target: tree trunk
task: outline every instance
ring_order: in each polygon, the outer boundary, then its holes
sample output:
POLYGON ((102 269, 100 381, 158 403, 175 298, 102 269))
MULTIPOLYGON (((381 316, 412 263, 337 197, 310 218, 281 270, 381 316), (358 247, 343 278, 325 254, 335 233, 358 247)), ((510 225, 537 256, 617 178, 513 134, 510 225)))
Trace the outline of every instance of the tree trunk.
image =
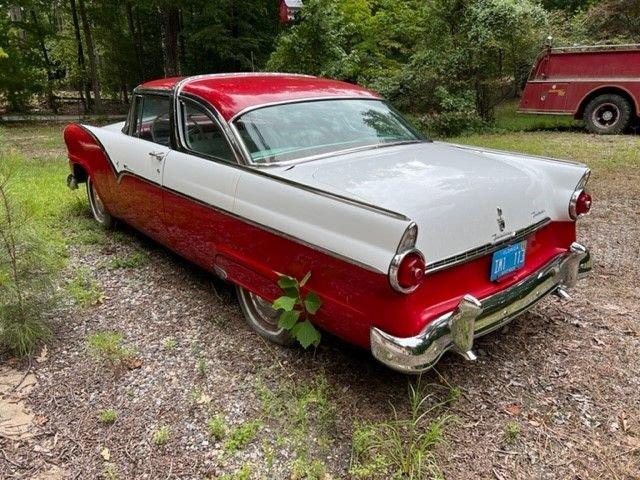
POLYGON ((82 23, 87 49, 87 53, 89 61, 89 69, 91 80, 92 88, 94 95, 95 109, 98 114, 103 112, 100 90, 99 78, 97 66, 97 62, 93 39, 91 28, 87 18, 84 0, 78 0, 78 11, 82 23))
POLYGON ((77 10, 75 0, 70 0, 70 4, 74 29, 75 38, 77 45, 77 62, 81 77, 78 87, 84 108, 84 113, 88 113, 91 108, 90 83, 86 81, 86 74, 85 61, 77 10), (83 87, 84 89, 84 96, 83 93, 83 87))
POLYGON ((178 8, 174 7, 165 7, 161 9, 162 17, 162 35, 164 66, 164 73, 166 77, 175 76, 180 75, 180 67, 178 42, 180 22, 180 12, 178 8))
POLYGON ((130 2, 127 1, 125 6, 127 17, 128 26, 131 38, 132 43, 136 58, 138 67, 138 81, 140 82, 145 78, 144 71, 144 67, 142 57, 142 53, 140 45, 137 39, 134 23, 133 13, 133 9, 130 2))
POLYGON ((58 107, 53 90, 52 83, 54 76, 52 66, 44 40, 38 19, 34 10, 30 11, 32 21, 34 25, 34 29, 36 33, 37 39, 44 61, 47 74, 47 98, 49 107, 56 115, 58 112, 58 107))

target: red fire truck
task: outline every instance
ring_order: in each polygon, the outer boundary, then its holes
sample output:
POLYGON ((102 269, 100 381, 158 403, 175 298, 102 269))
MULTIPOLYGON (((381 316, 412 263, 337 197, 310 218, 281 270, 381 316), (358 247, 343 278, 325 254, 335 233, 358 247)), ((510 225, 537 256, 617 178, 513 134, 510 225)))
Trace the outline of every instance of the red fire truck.
POLYGON ((523 93, 519 111, 525 113, 571 115, 577 119, 584 119, 587 127, 591 132, 602 134, 617 134, 622 132, 632 121, 640 116, 640 45, 631 45, 547 48, 539 58, 532 71, 523 93))

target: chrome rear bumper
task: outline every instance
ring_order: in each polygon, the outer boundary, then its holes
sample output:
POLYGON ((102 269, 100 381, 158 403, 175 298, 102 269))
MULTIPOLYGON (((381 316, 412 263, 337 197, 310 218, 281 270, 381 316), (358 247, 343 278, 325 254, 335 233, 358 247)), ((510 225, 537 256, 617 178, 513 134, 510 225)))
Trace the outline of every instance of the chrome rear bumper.
POLYGON ((573 242, 569 251, 557 256, 543 267, 509 288, 481 300, 467 294, 463 297, 455 310, 449 312, 430 322, 423 332, 416 336, 403 338, 390 335, 375 327, 370 331, 370 343, 373 356, 381 362, 393 369, 405 373, 419 373, 432 368, 446 351, 453 348, 467 359, 476 359, 472 349, 474 338, 484 335, 503 326, 530 308, 549 293, 556 292, 562 297, 569 297, 563 288, 574 286, 580 274, 591 270, 591 259, 588 250, 580 244, 573 242))

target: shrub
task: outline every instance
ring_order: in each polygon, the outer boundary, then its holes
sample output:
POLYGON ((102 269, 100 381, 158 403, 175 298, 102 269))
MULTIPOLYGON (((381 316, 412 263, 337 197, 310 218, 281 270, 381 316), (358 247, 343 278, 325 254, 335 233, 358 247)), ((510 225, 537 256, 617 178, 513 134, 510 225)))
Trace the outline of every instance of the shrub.
POLYGON ((472 109, 467 111, 454 111, 429 114, 419 117, 417 121, 419 127, 430 136, 437 137, 452 137, 470 133, 480 132, 488 127, 487 123, 480 118, 472 109))
POLYGON ((24 214, 10 192, 9 184, 16 165, 0 153, 0 345, 15 354, 22 356, 31 354, 39 342, 50 337, 51 331, 45 320, 45 314, 54 304, 54 261, 35 223, 24 214))

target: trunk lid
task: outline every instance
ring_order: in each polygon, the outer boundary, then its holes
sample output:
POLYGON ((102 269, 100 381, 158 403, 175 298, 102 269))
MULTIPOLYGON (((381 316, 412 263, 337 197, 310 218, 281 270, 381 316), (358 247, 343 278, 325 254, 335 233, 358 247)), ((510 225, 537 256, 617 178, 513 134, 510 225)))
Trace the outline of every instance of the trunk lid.
POLYGON ((428 264, 442 260, 480 246, 507 238, 511 233, 539 222, 550 215, 550 185, 545 172, 535 162, 527 163, 504 154, 469 149, 447 144, 426 143, 392 146, 377 149, 337 155, 329 158, 298 164, 287 169, 278 169, 276 174, 287 179, 375 205, 406 215, 418 224, 419 232, 417 246, 424 254, 428 264))

